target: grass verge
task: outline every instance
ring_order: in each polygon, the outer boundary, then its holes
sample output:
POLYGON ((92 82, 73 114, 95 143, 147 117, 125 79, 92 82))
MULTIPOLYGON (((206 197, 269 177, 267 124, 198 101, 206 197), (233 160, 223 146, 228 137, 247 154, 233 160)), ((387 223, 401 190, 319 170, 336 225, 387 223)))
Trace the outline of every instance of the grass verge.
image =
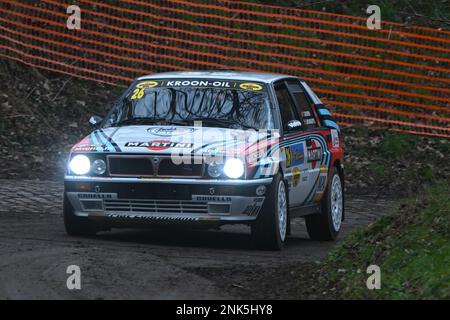
POLYGON ((332 251, 318 273, 320 286, 327 296, 340 299, 450 299, 450 187, 448 183, 441 183, 429 189, 425 194, 404 202, 398 212, 382 218, 365 229, 359 230, 348 237, 332 251), (381 290, 367 290, 366 282, 370 275, 366 273, 366 268, 370 265, 378 265, 381 270, 381 290))

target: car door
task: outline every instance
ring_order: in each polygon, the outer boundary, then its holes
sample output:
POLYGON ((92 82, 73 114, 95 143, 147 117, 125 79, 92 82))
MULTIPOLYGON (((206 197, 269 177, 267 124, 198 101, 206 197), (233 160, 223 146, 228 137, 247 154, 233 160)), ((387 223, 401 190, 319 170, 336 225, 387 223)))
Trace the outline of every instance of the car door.
POLYGON ((287 131, 284 137, 284 142, 286 157, 286 171, 290 187, 290 203, 294 206, 305 206, 321 200, 325 188, 329 165, 330 157, 327 141, 327 135, 329 135, 329 129, 321 127, 320 122, 315 110, 312 106, 313 102, 308 94, 298 79, 289 79, 284 81, 290 97, 293 103, 294 112, 301 123, 301 125, 296 132, 287 131), (299 160, 299 154, 302 154, 302 160, 299 160))
POLYGON ((293 96, 288 89, 288 83, 285 79, 274 84, 275 93, 279 108, 283 136, 280 143, 281 151, 285 158, 283 166, 284 174, 288 184, 289 194, 289 201, 291 206, 301 205, 307 196, 306 189, 302 188, 300 181, 301 177, 301 172, 307 170, 307 164, 305 159, 306 151, 306 141, 302 137, 304 129, 301 119, 296 107, 293 96), (288 126, 297 122, 297 126, 288 126))
POLYGON ((297 111, 304 126, 304 136, 306 144, 306 163, 305 170, 301 173, 303 177, 302 182, 307 194, 303 201, 302 205, 308 205, 321 200, 326 186, 331 156, 328 141, 330 137, 330 129, 322 126, 317 110, 312 106, 316 104, 315 100, 320 101, 319 99, 306 84, 302 85, 297 79, 289 83, 289 90, 293 97, 297 111))

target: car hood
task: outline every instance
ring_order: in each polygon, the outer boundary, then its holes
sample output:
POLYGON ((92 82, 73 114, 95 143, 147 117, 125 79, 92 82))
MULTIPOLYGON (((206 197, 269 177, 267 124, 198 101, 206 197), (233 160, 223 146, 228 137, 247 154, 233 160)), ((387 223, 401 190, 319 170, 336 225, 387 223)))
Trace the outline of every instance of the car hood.
POLYGON ((270 140, 276 140, 279 136, 278 132, 263 130, 242 130, 222 128, 180 126, 154 126, 135 125, 131 126, 114 127, 95 130, 74 146, 71 151, 76 153, 95 152, 100 152, 115 153, 119 152, 128 153, 136 153, 169 154, 173 153, 194 154, 217 153, 229 154, 230 152, 239 154, 254 147, 264 145, 270 140))

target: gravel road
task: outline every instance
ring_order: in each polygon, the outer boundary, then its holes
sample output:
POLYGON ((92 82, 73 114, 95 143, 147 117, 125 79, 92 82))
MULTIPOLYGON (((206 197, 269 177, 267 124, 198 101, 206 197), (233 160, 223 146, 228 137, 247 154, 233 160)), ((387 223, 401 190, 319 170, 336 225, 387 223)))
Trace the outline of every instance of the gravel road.
MULTIPOLYGON (((323 259, 335 243, 309 241, 302 219, 294 220, 292 228, 293 232, 285 249, 281 252, 259 251, 251 248, 249 228, 244 226, 227 226, 220 230, 204 231, 169 229, 131 230, 117 230, 101 233, 96 238, 79 238, 66 235, 63 225, 61 207, 62 182, 52 181, 0 180, 0 299, 207 299, 273 298, 280 275, 261 277, 261 273, 285 272, 286 266, 310 266, 323 259), (69 265, 78 265, 81 270, 81 290, 68 290, 66 284, 67 277, 66 270, 69 265)), ((396 206, 394 201, 367 196, 355 198, 348 196, 346 204, 347 218, 343 225, 341 239, 353 229, 365 226, 396 206)))

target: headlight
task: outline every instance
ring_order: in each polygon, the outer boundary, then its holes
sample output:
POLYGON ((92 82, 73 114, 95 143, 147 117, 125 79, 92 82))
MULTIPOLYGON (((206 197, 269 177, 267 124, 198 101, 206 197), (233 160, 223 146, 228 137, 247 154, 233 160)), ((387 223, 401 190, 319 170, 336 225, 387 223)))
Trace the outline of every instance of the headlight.
POLYGON ((101 175, 105 173, 106 169, 106 163, 102 159, 98 159, 94 161, 92 165, 92 172, 98 175, 101 175))
POLYGON ((222 174, 223 166, 215 163, 212 163, 208 165, 208 170, 207 168, 208 174, 209 176, 213 178, 217 178, 222 174))
POLYGON ((231 158, 227 160, 226 160, 223 171, 229 178, 236 179, 241 177, 244 173, 244 164, 242 160, 235 158, 231 158))
POLYGON ((90 161, 88 157, 84 155, 77 155, 71 159, 69 166, 70 170, 70 171, 78 175, 82 175, 87 174, 90 170, 90 161))

